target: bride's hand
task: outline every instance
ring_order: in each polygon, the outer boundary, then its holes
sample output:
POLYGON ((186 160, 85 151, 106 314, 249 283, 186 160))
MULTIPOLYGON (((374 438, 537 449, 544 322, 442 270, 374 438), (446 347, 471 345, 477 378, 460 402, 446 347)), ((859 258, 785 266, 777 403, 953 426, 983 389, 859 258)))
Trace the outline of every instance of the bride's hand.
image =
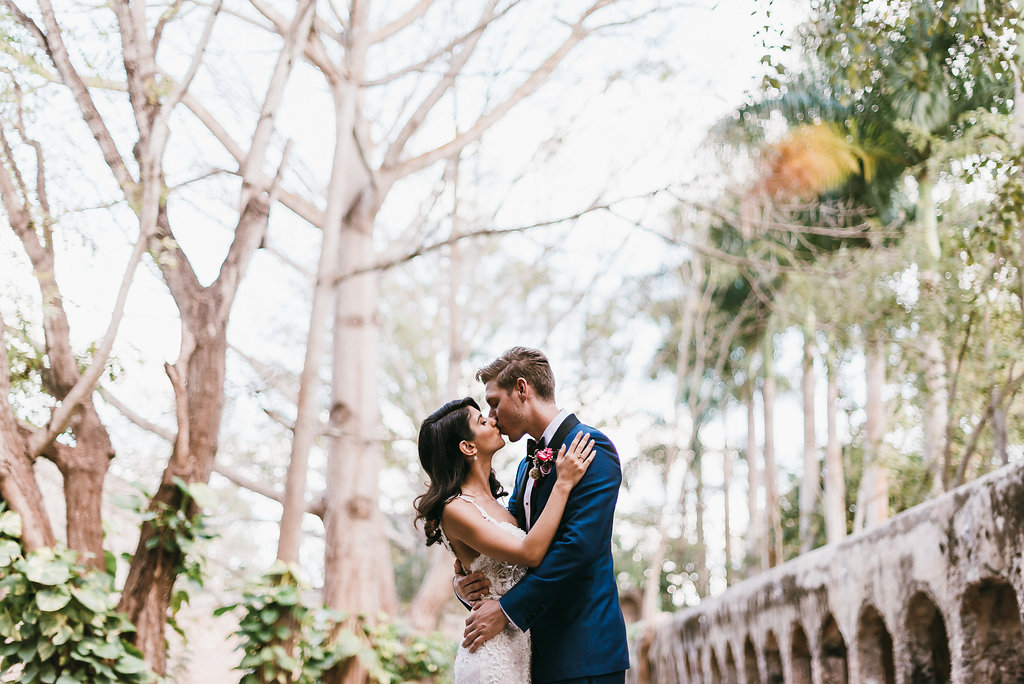
POLYGON ((596 452, 594 448, 594 440, 588 433, 580 432, 576 436, 567 450, 564 444, 560 448, 556 462, 557 477, 559 482, 574 486, 580 481, 587 470, 596 452))

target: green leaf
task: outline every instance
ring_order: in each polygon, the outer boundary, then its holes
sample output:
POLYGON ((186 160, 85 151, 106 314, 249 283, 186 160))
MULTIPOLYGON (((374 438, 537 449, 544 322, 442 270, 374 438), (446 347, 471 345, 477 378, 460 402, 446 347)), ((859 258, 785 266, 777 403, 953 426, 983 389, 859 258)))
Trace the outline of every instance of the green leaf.
POLYGON ((29 555, 25 565, 25 574, 29 580, 35 583, 50 586, 65 584, 71 577, 70 569, 67 564, 54 558, 52 552, 44 550, 29 555))
POLYGON ((36 596, 36 602, 40 610, 44 612, 55 612, 60 610, 66 606, 71 597, 67 587, 63 586, 59 586, 52 589, 40 590, 36 596))
POLYGON ((119 659, 115 665, 115 669, 122 674, 138 674, 148 671, 148 667, 143 659, 129 654, 126 654, 119 659))
POLYGON ((217 501, 217 495, 207 484, 200 482, 195 482, 188 486, 187 490, 189 494, 195 502, 201 508, 209 508, 215 505, 217 501))
POLYGON ((99 613, 107 612, 113 608, 113 602, 107 593, 98 589, 90 587, 76 588, 70 593, 84 606, 94 612, 99 613))
POLYGON ((62 625, 58 626, 56 633, 51 636, 52 643, 57 646, 63 646, 71 638, 75 631, 67 624, 62 625))
POLYGON ((7 567, 16 559, 21 556, 21 548, 17 541, 8 539, 0 540, 0 567, 7 567))
POLYGON ((12 511, 5 511, 0 516, 0 534, 15 538, 20 538, 22 534, 22 522, 20 516, 16 513, 12 511))

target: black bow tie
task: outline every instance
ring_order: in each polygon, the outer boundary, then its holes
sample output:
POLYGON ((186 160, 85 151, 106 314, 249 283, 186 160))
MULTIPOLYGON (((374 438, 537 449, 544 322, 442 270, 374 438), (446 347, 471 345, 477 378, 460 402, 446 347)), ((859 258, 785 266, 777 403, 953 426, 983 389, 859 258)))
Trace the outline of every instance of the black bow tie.
POLYGON ((545 448, 545 440, 543 439, 536 441, 532 439, 527 439, 527 455, 531 457, 538 451, 545 448))

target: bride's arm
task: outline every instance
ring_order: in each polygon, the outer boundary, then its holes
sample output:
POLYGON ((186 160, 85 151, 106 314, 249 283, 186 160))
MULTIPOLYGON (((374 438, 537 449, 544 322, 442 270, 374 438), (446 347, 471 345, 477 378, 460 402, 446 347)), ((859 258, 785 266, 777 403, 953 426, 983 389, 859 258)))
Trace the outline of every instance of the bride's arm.
POLYGON ((593 459, 594 447, 592 438, 587 433, 579 433, 567 451, 563 444, 556 461, 557 479, 540 516, 523 540, 505 533, 488 520, 484 519, 471 503, 458 499, 453 500, 445 507, 442 518, 445 532, 451 539, 458 539, 478 552, 498 560, 535 567, 540 564, 556 534, 570 492, 583 476, 593 459))

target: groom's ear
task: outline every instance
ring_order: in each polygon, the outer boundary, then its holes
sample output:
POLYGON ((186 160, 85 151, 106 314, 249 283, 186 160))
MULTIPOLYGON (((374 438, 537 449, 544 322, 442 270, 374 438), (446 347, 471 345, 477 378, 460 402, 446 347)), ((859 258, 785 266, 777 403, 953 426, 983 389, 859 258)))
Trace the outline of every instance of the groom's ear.
POLYGON ((520 400, 525 400, 529 390, 529 384, 525 378, 519 377, 521 378, 517 378, 514 389, 515 393, 519 395, 520 400))

